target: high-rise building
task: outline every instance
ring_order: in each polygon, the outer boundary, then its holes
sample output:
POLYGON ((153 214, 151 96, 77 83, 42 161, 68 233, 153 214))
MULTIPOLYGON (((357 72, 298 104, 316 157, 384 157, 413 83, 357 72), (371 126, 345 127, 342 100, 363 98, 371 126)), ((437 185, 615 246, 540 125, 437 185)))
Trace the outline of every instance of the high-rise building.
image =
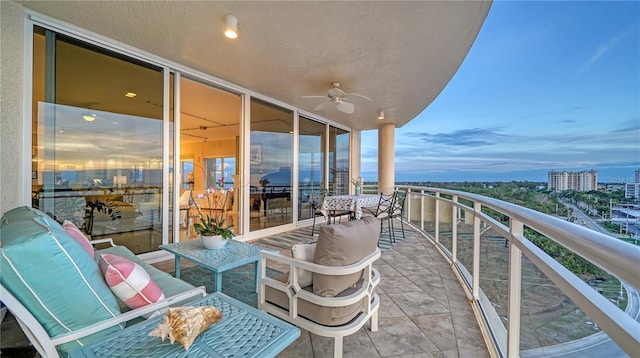
POLYGON ((640 199, 640 169, 639 169, 635 171, 635 179, 633 183, 625 183, 625 198, 635 198, 636 200, 640 199))
POLYGON ((640 183, 626 183, 625 186, 625 198, 629 198, 640 199, 640 183))
POLYGON ((597 190, 597 171, 593 170, 588 171, 576 172, 560 171, 562 172, 554 171, 550 171, 548 174, 548 190, 559 191, 570 190, 581 191, 588 191, 597 190))

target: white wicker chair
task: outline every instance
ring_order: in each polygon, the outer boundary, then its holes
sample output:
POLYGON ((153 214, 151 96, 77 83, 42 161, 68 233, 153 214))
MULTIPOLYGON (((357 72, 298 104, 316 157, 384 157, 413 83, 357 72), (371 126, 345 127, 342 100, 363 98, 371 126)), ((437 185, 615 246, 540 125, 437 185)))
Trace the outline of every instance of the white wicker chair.
POLYGON ((322 336, 334 338, 334 357, 342 357, 343 347, 343 337, 356 333, 370 319, 370 331, 378 331, 378 321, 379 297, 374 291, 380 280, 380 276, 377 270, 372 267, 374 261, 378 259, 381 255, 379 247, 372 254, 353 264, 345 266, 324 266, 307 261, 290 258, 279 254, 265 251, 260 252, 259 269, 259 283, 258 308, 288 322, 315 334, 322 336), (305 289, 301 287, 298 282, 299 277, 297 267, 316 273, 327 275, 344 275, 363 272, 361 284, 344 296, 326 297, 315 295, 310 288, 305 289), (347 323, 336 326, 323 325, 307 318, 313 312, 304 312, 305 307, 310 308, 306 302, 325 307, 340 308, 360 303, 362 307, 357 315, 347 323), (288 280, 284 281, 266 277, 267 262, 273 262, 287 265, 289 269, 288 280), (287 296, 288 307, 283 307, 272 302, 268 298, 268 288, 275 290, 287 296))

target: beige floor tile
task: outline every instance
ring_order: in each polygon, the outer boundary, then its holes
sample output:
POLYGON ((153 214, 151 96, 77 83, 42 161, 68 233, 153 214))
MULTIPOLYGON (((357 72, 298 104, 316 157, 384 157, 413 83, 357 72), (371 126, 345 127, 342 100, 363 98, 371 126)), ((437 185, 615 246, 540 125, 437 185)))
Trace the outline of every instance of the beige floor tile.
POLYGON ((433 352, 437 352, 438 348, 429 339, 408 317, 396 317, 398 318, 381 319, 378 332, 368 332, 376 348, 382 357, 390 357, 404 355, 433 352))

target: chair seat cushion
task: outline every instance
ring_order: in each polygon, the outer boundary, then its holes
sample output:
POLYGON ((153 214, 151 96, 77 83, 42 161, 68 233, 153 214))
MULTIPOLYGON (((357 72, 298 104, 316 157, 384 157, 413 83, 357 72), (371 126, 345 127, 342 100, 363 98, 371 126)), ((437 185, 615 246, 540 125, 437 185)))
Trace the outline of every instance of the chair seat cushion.
MULTIPOLYGON (((356 263, 376 251, 380 233, 380 221, 374 217, 365 217, 361 220, 352 221, 343 224, 321 225, 313 262, 325 266, 344 266, 356 263)), ((313 273, 313 293, 320 296, 330 297, 335 296, 356 284, 362 278, 362 271, 352 274, 336 276, 313 273)))
MULTIPOLYGON (((0 260, 1 282, 35 317, 51 337, 80 329, 116 316, 120 314, 117 301, 106 284, 96 263, 80 243, 67 234, 63 227, 55 221, 38 210, 26 207, 21 207, 12 210, 3 216, 0 234, 2 245, 0 260)), ((109 328, 90 336, 61 345, 58 349, 68 351, 121 330, 120 326, 109 328)))
MULTIPOLYGON (((298 299, 298 315, 316 323, 327 326, 341 326, 350 322, 364 311, 363 302, 359 301, 353 304, 345 306, 333 307, 322 306, 302 299, 298 299)), ((265 300, 288 311, 288 298, 285 292, 274 289, 265 285, 265 300)), ((353 293, 361 287, 363 280, 359 280, 361 281, 353 287, 351 287, 344 291, 339 293, 336 297, 341 297, 349 295, 353 293)), ((289 271, 275 278, 281 282, 286 283, 289 276, 289 271)), ((309 286, 303 290, 311 291, 313 287, 309 286)))

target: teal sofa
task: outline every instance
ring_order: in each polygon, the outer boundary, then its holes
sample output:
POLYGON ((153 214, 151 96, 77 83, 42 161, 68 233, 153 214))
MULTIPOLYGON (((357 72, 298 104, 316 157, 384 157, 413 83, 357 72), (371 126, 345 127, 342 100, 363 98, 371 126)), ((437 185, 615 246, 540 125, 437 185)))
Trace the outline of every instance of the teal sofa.
POLYGON ((127 324, 131 324, 163 311, 169 305, 186 302, 206 294, 203 286, 197 288, 162 271, 140 260, 125 247, 114 245, 110 239, 92 241, 91 243, 109 243, 110 247, 95 251, 93 257, 82 244, 68 234, 58 222, 36 209, 25 206, 13 209, 5 213, 0 220, 0 299, 14 315, 30 341, 43 357, 67 356, 73 350, 103 339, 126 328, 127 324), (97 262, 102 253, 108 253, 127 258, 141 266, 163 292, 165 298, 155 303, 131 310, 113 294, 104 279, 97 262))

